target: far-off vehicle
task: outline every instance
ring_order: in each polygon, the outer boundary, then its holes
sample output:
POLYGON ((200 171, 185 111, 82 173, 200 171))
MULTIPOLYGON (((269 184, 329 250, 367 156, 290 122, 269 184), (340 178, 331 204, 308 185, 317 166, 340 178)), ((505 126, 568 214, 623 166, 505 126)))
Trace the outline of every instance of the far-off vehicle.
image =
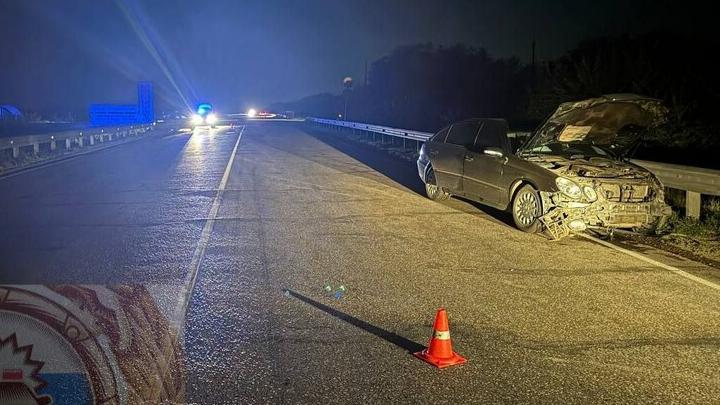
POLYGON ((554 240, 590 228, 650 228, 672 212, 664 202, 663 187, 656 177, 647 170, 626 160, 628 155, 638 144, 645 131, 665 122, 667 110, 659 100, 631 94, 621 94, 562 104, 521 147, 516 149, 508 135, 508 125, 503 119, 471 119, 455 123, 439 131, 422 146, 417 163, 420 177, 425 184, 428 197, 434 200, 446 199, 451 195, 458 195, 503 210, 510 209, 516 227, 527 232, 546 231, 554 240))
POLYGON ((218 121, 217 115, 213 112, 213 108, 211 104, 207 103, 200 103, 197 108, 196 112, 192 115, 191 119, 191 123, 193 128, 204 126, 208 126, 214 129, 218 121))

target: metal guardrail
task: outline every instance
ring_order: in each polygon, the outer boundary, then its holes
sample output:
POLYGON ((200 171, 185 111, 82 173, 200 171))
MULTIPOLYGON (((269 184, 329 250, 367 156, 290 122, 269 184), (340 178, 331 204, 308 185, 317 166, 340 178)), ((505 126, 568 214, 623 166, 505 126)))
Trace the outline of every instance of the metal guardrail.
POLYGON ((129 136, 133 136, 141 134, 149 130, 154 125, 132 125, 132 126, 93 128, 89 129, 65 131, 43 134, 21 136, 0 138, 0 153, 11 149, 11 156, 15 159, 19 157, 23 149, 32 147, 35 155, 39 154, 41 149, 41 145, 49 144, 50 153, 55 152, 59 145, 65 150, 69 150, 111 141, 129 136))
POLYGON ((639 160, 630 160, 634 163, 647 169, 657 176, 665 187, 685 191, 686 211, 686 216, 696 218, 700 218, 702 203, 702 194, 716 196, 720 196, 720 170, 715 170, 681 165, 639 160))
POLYGON ((414 140, 420 142, 424 142, 434 134, 431 133, 395 128, 348 121, 342 121, 310 117, 305 120, 333 127, 341 127, 376 133, 378 134, 391 136, 414 140))
MULTIPOLYGON (((632 160, 630 161, 649 170, 668 188, 683 190, 686 194, 686 216, 699 218, 701 212, 702 194, 720 196, 720 170, 716 170, 643 160, 632 160)), ((310 117, 305 120, 328 127, 345 128, 415 140, 419 149, 420 143, 426 141, 434 134, 424 132, 353 122, 310 117)))

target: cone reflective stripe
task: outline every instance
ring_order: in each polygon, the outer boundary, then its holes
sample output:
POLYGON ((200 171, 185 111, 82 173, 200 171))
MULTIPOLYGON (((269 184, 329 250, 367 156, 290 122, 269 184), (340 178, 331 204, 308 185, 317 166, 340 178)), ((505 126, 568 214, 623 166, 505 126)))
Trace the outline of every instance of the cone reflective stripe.
POLYGON ((439 368, 466 363, 467 360, 452 350, 447 312, 443 307, 437 311, 433 328, 433 333, 428 348, 422 351, 414 353, 415 356, 439 368))
POLYGON ((448 340, 450 339, 450 335, 449 331, 435 331, 434 334, 435 339, 440 340, 448 340))

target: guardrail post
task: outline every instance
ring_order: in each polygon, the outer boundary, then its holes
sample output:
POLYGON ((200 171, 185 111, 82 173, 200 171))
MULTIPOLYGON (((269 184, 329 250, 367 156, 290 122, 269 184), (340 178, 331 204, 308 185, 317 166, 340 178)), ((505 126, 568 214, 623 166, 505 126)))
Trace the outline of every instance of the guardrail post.
POLYGON ((686 216, 692 218, 699 219, 700 215, 701 207, 701 194, 693 191, 686 191, 686 216))
POLYGON ((66 138, 65 141, 65 148, 66 150, 70 150, 71 148, 71 142, 72 142, 70 138, 66 138))
POLYGON ((18 146, 13 146, 12 149, 12 154, 13 158, 18 158, 20 154, 20 147, 18 146))
POLYGON ((83 136, 81 134, 77 139, 78 146, 81 148, 84 146, 83 136))
POLYGON ((51 151, 55 151, 57 146, 56 143, 57 142, 53 139, 51 139, 50 144, 50 149, 51 151))
POLYGON ((94 135, 90 135, 89 140, 89 145, 92 146, 95 144, 95 139, 94 135))

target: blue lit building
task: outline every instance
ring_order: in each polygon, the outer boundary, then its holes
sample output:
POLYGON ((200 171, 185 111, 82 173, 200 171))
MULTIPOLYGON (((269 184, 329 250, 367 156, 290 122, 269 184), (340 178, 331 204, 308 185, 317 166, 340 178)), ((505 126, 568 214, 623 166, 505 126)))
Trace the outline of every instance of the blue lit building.
POLYGON ((0 105, 0 121, 16 121, 22 119, 23 116, 22 113, 18 108, 11 105, 0 105))
POLYGON ((152 82, 139 82, 137 89, 138 95, 137 100, 137 104, 120 105, 116 104, 92 104, 89 110, 90 126, 96 126, 129 125, 136 124, 150 123, 154 121, 154 102, 152 82))

